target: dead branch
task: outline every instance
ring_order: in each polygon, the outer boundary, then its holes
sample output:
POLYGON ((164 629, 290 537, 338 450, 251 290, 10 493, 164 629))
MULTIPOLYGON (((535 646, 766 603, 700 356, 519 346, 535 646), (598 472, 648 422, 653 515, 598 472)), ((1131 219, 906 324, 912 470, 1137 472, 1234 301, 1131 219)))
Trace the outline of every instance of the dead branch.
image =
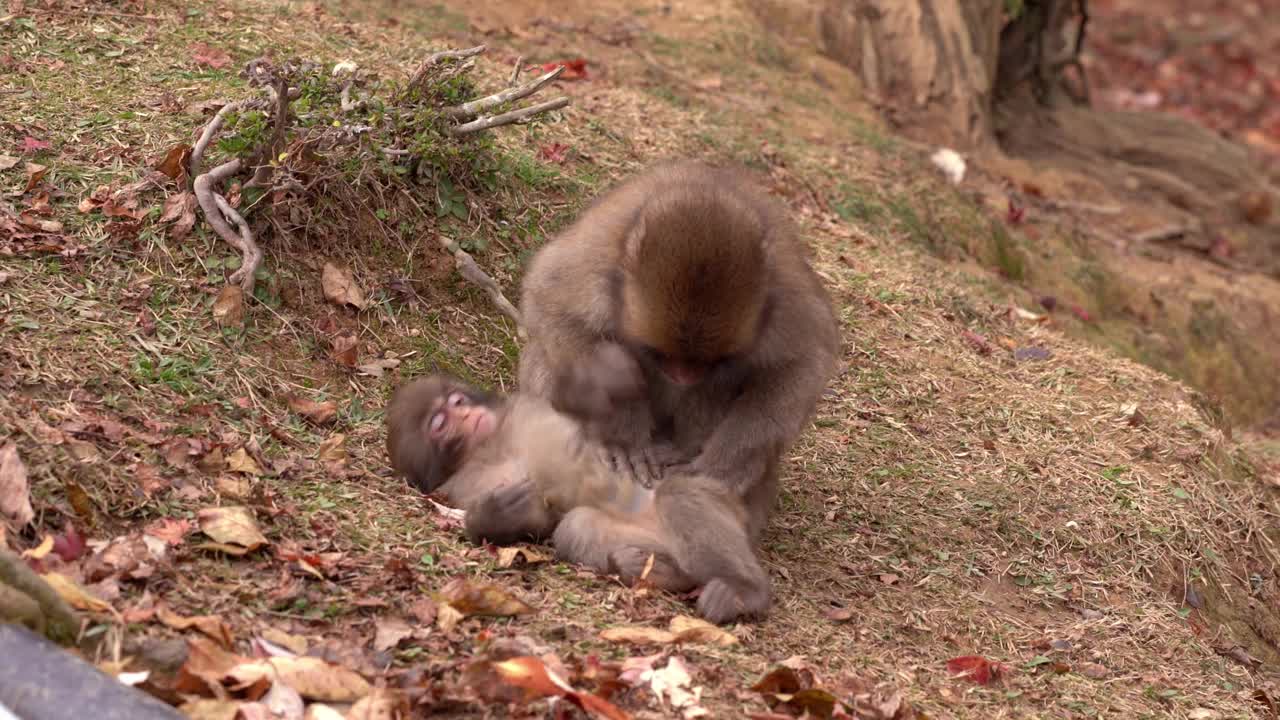
POLYGON ((522 68, 524 60, 524 56, 518 56, 513 69, 512 74, 508 82, 508 86, 515 86, 519 78, 522 68))
POLYGON ((222 106, 215 115, 206 125, 200 137, 193 148, 189 160, 189 176, 196 179, 200 174, 200 167, 203 156, 208 146, 225 122, 227 115, 240 110, 248 105, 250 101, 235 101, 222 106))
POLYGON ((427 57, 419 66, 411 76, 408 87, 412 88, 418 86, 426 76, 439 62, 449 59, 459 60, 473 57, 482 53, 487 49, 487 45, 479 45, 471 48, 460 50, 449 50, 437 52, 427 57))
POLYGON ((438 239, 443 249, 454 257, 456 267, 463 278, 475 285, 485 292, 499 309, 516 324, 518 336, 522 340, 526 339, 525 332, 519 311, 505 296, 496 281, 479 267, 472 256, 451 239, 439 234, 438 239))
POLYGON ((525 84, 509 88, 494 94, 456 106, 447 108, 443 112, 444 116, 453 119, 473 118, 482 113, 506 103, 522 99, 536 92, 557 78, 565 69, 565 65, 559 65, 553 70, 525 84))
POLYGON ((489 129, 499 126, 527 121, 536 115, 565 107, 571 102, 567 96, 555 99, 499 115, 483 117, 454 127, 449 130, 451 135, 457 136, 489 129))

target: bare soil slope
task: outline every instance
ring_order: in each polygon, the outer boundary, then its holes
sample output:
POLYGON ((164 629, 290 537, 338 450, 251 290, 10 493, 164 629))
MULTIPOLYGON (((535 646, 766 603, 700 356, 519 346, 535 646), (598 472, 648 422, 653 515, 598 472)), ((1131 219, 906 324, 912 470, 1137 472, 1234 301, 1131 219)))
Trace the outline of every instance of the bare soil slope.
MULTIPOLYGON (((462 680, 464 663, 521 644, 564 662, 575 685, 605 693, 600 667, 661 651, 684 657, 714 717, 741 717, 769 709, 751 684, 780 662, 799 655, 841 702, 874 687, 932 717, 1257 717, 1273 701, 1280 640, 1275 467, 1240 450, 1219 407, 1158 372, 1066 336, 1067 302, 1050 313, 977 270, 1016 263, 996 216, 939 180, 915 146, 895 140, 862 113, 845 71, 809 46, 778 43, 753 10, 731 2, 375 5, 355 11, 336 5, 237 1, 23 6, 1 20, 1 152, 24 161, 0 173, 9 203, 28 209, 49 189, 48 219, 65 223, 67 243, 50 251, 1 240, 0 441, 13 441, 30 474, 35 526, 3 537, 9 548, 27 551, 71 524, 96 544, 74 561, 43 560, 113 608, 93 614, 102 629, 129 638, 198 638, 200 627, 176 629, 157 601, 185 616, 214 615, 239 653, 257 636, 304 641, 311 651, 412 692, 420 710, 460 716, 504 712, 462 680), (759 169, 800 218, 841 313, 845 364, 788 466, 783 499, 764 545, 778 595, 770 622, 733 628, 738 645, 628 646, 601 640, 599 631, 624 624, 663 627, 688 604, 555 564, 509 565, 489 550, 468 547, 446 517, 386 473, 380 408, 394 383, 429 368, 446 367, 492 385, 509 384, 519 343, 511 326, 440 254, 434 232, 468 238, 478 260, 514 292, 522 259, 601 186, 651 160, 676 154, 735 159, 759 169), (503 79, 517 55, 536 63, 586 57, 588 79, 560 84, 574 103, 553 121, 498 132, 502 179, 495 191, 462 197, 466 218, 411 229, 373 210, 357 221, 340 216, 288 237, 266 234, 267 268, 243 332, 217 326, 210 310, 235 255, 202 226, 178 243, 156 221, 165 192, 142 194, 148 213, 133 232, 76 206, 102 184, 122 185, 205 122, 197 103, 247 93, 234 69, 265 51, 406 73, 429 49, 489 42, 484 73, 503 79), (489 581, 538 610, 532 615, 442 623, 430 596, 458 577, 489 581), (200 547, 201 509, 247 505, 270 545, 240 558, 200 547), (319 280, 326 259, 347 263, 373 302, 361 312, 324 303, 319 280), (400 360, 384 373, 346 369, 328 355, 332 336, 355 334, 361 361, 400 360), (1004 664, 1007 671, 987 686, 951 676, 946 662, 969 654, 1004 664), (317 426, 290 409, 290 396, 336 403, 336 424, 317 426), (955 266, 929 250, 946 244, 973 250, 955 266), (143 533, 173 540, 162 555, 139 543, 143 533), (212 68, 211 51, 225 51, 232 63, 212 68), (48 167, 33 184, 24 162, 48 167)), ((612 700, 637 717, 675 716, 642 687, 614 692, 612 700)), ((151 690, 179 702, 169 678, 158 672, 151 690)), ((858 717, 895 717, 884 703, 858 717)))

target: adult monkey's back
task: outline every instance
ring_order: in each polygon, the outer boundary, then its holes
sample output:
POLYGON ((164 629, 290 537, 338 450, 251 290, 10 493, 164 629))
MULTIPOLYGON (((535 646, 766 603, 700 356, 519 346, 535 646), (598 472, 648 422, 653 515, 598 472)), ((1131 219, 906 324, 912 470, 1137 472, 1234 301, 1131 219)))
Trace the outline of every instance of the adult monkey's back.
POLYGON ((779 460, 805 427, 838 360, 839 334, 831 303, 784 208, 749 181, 746 171, 683 161, 657 165, 606 193, 533 257, 522 285, 522 308, 529 336, 518 367, 521 391, 546 397, 561 410, 589 402, 598 408, 578 415, 612 416, 611 423, 595 429, 636 465, 690 464, 696 472, 719 478, 742 495, 748 508, 751 536, 758 539, 776 499, 779 460), (639 402, 617 390, 617 368, 611 362, 619 345, 639 362, 644 389, 639 402), (598 403, 612 403, 617 412, 600 414, 598 403))

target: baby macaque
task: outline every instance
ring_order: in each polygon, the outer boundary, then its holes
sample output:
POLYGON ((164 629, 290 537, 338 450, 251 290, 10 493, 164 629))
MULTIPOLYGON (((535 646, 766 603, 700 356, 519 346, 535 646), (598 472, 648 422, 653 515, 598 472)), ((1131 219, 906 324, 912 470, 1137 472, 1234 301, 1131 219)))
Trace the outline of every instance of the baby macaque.
POLYGON ((651 555, 654 559, 646 579, 657 588, 682 593, 702 586, 697 608, 706 619, 718 623, 766 615, 770 604, 769 579, 754 553, 747 531, 747 513, 741 499, 722 482, 698 474, 676 474, 651 490, 611 468, 605 455, 582 432, 579 422, 556 411, 543 399, 517 394, 507 398, 485 393, 446 375, 431 375, 397 389, 387 409, 389 454, 394 468, 422 493, 437 493, 466 511, 465 529, 470 540, 503 543, 551 538, 558 558, 633 581, 641 577, 651 555))

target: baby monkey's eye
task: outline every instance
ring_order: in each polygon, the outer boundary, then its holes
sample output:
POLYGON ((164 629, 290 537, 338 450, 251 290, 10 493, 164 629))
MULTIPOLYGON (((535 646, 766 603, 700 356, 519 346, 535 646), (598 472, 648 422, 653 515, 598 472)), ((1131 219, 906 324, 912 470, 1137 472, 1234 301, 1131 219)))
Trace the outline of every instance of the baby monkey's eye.
POLYGON ((467 398, 462 392, 452 392, 447 399, 447 404, 450 406, 459 406, 467 403, 467 398))
POLYGON ((445 413, 441 412, 436 412, 431 418, 429 422, 429 430, 432 435, 438 435, 444 428, 446 420, 445 413))

